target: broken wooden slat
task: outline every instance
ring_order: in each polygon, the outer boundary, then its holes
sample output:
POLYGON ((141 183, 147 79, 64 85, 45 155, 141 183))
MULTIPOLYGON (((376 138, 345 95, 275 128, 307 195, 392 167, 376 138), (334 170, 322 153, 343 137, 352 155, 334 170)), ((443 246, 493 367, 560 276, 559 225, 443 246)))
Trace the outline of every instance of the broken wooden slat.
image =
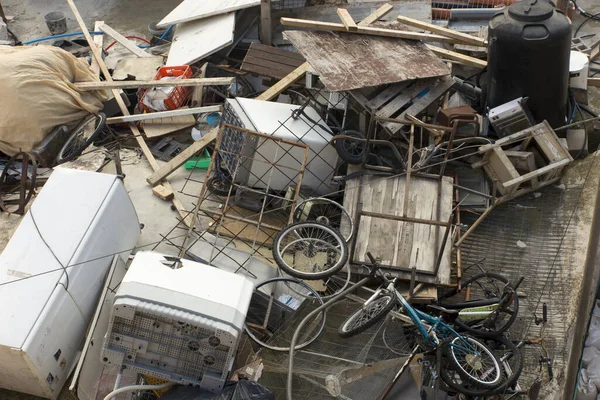
POLYGON ((124 36, 109 26, 104 23, 99 25, 99 29, 104 32, 115 40, 120 44, 133 53, 139 57, 152 57, 152 56, 140 48, 132 41, 128 39, 124 36))
POLYGON ((197 114, 214 112, 218 112, 222 111, 222 106, 205 106, 207 107, 188 108, 150 113, 130 115, 118 117, 112 117, 107 119, 107 124, 113 124, 158 119, 168 117, 175 117, 179 116, 197 114))
POLYGON ((342 8, 338 8, 337 13, 345 27, 347 31, 357 31, 358 27, 352 17, 347 10, 342 8))
POLYGON ((301 31, 285 31, 284 34, 307 60, 319 75, 320 79, 329 91, 345 91, 405 81, 413 79, 436 77, 450 74, 448 67, 436 56, 427 50, 423 44, 416 41, 396 40, 391 38, 358 36, 350 33, 336 34, 332 32, 312 31, 301 31))
MULTIPOLYGON (((66 0, 74 15, 89 45, 93 56, 96 60, 106 80, 111 82, 112 78, 103 60, 100 52, 96 46, 77 8, 72 0, 66 0)), ((130 123, 129 127, 133 135, 150 165, 155 170, 159 169, 159 166, 144 140, 140 131, 135 125, 130 123)), ((175 195, 172 200, 173 204, 177 210, 186 225, 191 225, 191 218, 184 208, 180 200, 175 195)), ((119 107, 124 115, 129 115, 128 109, 120 95, 119 89, 111 89, 119 107)), ((163 185, 166 190, 173 193, 172 187, 166 181, 163 185)))
POLYGON ((426 44, 427 48, 437 55, 443 58, 461 63, 465 65, 471 66, 479 68, 485 68, 487 65, 487 61, 482 60, 462 54, 448 50, 432 45, 426 44))
MULTIPOLYGON (((104 35, 94 35, 94 40, 93 38, 95 45, 99 48, 103 48, 104 35)), ((99 76, 100 74, 100 68, 97 62, 93 56, 91 62, 90 66, 93 71, 94 71, 95 75, 99 76)), ((94 27, 94 28, 96 32, 100 31, 100 27, 104 24, 104 21, 96 21, 94 27)))
POLYGON ((588 86, 596 87, 600 87, 600 78, 588 78, 587 82, 588 86))
POLYGON ((311 66, 308 62, 305 62, 291 73, 271 87, 256 98, 258 100, 264 100, 266 101, 274 99, 276 97, 292 84, 302 77, 309 70, 311 66))
POLYGON ((306 61, 302 55, 298 53, 280 49, 271 46, 267 46, 255 43, 252 43, 246 55, 240 68, 241 70, 273 78, 281 79, 292 72, 306 61))
POLYGON ((398 83, 390 86, 371 100, 366 104, 367 108, 373 112, 379 109, 387 103, 399 93, 403 91, 412 81, 407 81, 405 82, 398 83))
POLYGON ((151 138, 158 137, 172 133, 196 125, 196 120, 193 115, 184 115, 186 116, 170 117, 166 117, 146 122, 143 125, 143 130, 147 138, 151 138))
POLYGON ((367 26, 377 21, 387 14, 391 11, 392 11, 393 7, 390 3, 386 3, 379 8, 374 12, 358 23, 359 26, 367 26))
POLYGON ((404 24, 423 29, 443 36, 454 38, 461 41, 466 44, 486 47, 488 42, 484 39, 443 27, 404 16, 398 16, 397 20, 404 24))
POLYGON ((211 85, 215 86, 222 85, 229 85, 235 82, 235 78, 225 77, 219 77, 215 78, 197 78, 170 80, 133 81, 113 81, 91 82, 78 82, 74 84, 79 90, 88 91, 107 89, 124 89, 147 88, 159 87, 186 86, 211 85))
POLYGON ((432 80, 428 79, 429 80, 419 80, 415 82, 402 91, 391 101, 384 107, 377 111, 376 116, 383 118, 388 118, 392 116, 402 109, 406 105, 420 93, 428 88, 432 84, 432 80))
POLYGON ((347 31, 346 27, 342 24, 308 20, 289 18, 282 17, 280 21, 282 25, 321 30, 328 30, 332 31, 356 33, 368 35, 392 37, 406 39, 431 41, 445 43, 463 43, 453 38, 449 38, 439 35, 388 29, 380 28, 375 28, 363 26, 358 26, 357 31, 347 31))

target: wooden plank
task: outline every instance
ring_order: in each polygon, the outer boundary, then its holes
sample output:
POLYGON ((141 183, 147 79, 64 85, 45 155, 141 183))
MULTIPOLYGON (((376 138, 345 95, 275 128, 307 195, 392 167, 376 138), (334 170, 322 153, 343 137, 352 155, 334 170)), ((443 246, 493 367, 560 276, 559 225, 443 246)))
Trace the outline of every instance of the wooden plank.
POLYGON ((329 31, 347 32, 375 36, 381 36, 406 39, 430 41, 444 43, 463 43, 455 39, 433 34, 428 34, 406 31, 362 26, 358 26, 357 31, 348 31, 343 24, 308 20, 281 17, 280 23, 285 26, 289 26, 329 31))
POLYGON ((171 25, 203 19, 213 16, 217 16, 246 8, 260 5, 260 0, 184 0, 156 25, 160 28, 165 28, 171 25))
MULTIPOLYGON (((106 80, 111 82, 112 78, 103 60, 101 53, 95 44, 77 8, 72 0, 66 0, 74 15, 89 45, 93 56, 96 60, 106 80)), ((133 135, 153 170, 158 170, 159 166, 144 140, 140 131, 135 125, 130 123, 129 127, 133 135)), ((191 226, 191 218, 178 198, 174 195, 172 202, 186 225, 191 226)), ((119 89, 111 89, 119 107, 124 115, 129 115, 128 109, 120 95, 119 89)), ((167 181, 163 185, 166 190, 173 192, 172 188, 167 181)))
MULTIPOLYGON (((407 115, 415 116, 419 114, 429 107, 432 103, 438 99, 451 88, 454 84, 453 78, 449 76, 445 76, 440 79, 426 94, 418 99, 404 111, 400 115, 397 119, 405 119, 407 115)), ((383 125, 393 134, 395 134, 404 125, 391 123, 388 122, 383 125)))
POLYGON ((376 111, 387 103, 393 98, 404 90, 412 81, 406 81, 399 83, 391 85, 366 104, 367 106, 372 112, 376 111))
POLYGON ((412 100, 420 93, 433 83, 433 80, 429 79, 425 80, 419 80, 413 83, 405 89, 396 97, 384 107, 377 112, 376 115, 377 117, 388 118, 399 111, 403 107, 412 100))
POLYGON ((222 111, 222 106, 211 106, 192 108, 184 108, 175 110, 141 114, 129 115, 118 117, 112 117, 107 119, 107 124, 112 124, 141 121, 158 119, 168 117, 173 117, 196 114, 215 112, 219 112, 222 111))
POLYGON ((299 79, 311 68, 311 64, 305 62, 284 78, 271 87, 256 98, 258 100, 262 100, 269 101, 273 99, 283 92, 287 88, 299 79))
POLYGON ((562 160, 548 165, 514 179, 508 181, 501 184, 505 188, 509 188, 513 186, 518 185, 525 182, 550 172, 555 169, 563 167, 571 163, 571 159, 566 158, 562 160))
POLYGON ((240 69, 247 71, 252 72, 253 66, 258 66, 259 69, 265 69, 273 72, 266 76, 277 76, 281 75, 286 76, 303 63, 302 62, 298 65, 294 65, 292 66, 274 61, 256 57, 253 55, 246 55, 243 63, 240 69))
POLYGON ((229 85, 235 82, 235 78, 225 77, 220 77, 216 78, 197 78, 170 80, 131 81, 112 81, 90 82, 78 82, 73 84, 80 90, 85 91, 90 91, 106 89, 126 89, 145 88, 162 87, 183 86, 187 87, 191 86, 208 85, 216 86, 223 85, 221 86, 229 85))
POLYGON ((259 59, 278 63, 289 67, 296 68, 306 61, 299 53, 292 52, 288 52, 289 54, 275 54, 273 53, 251 48, 246 55, 244 62, 245 64, 247 57, 251 57, 259 59), (295 57, 291 57, 292 54, 297 54, 302 58, 295 57))
POLYGON ((199 140, 195 142, 180 153, 175 157, 161 167, 156 169, 154 173, 146 179, 150 185, 155 186, 182 165, 190 158, 204 149, 209 144, 216 139, 219 128, 214 128, 199 140))
POLYGON ((487 61, 482 60, 445 49, 432 45, 426 44, 426 47, 434 53, 439 56, 446 59, 458 62, 462 64, 478 68, 485 68, 487 65, 487 61))
POLYGON ((137 56, 140 57, 152 57, 152 55, 146 52, 140 48, 132 41, 128 39, 115 30, 106 24, 104 23, 99 25, 99 29, 104 32, 115 40, 120 44, 137 56))
POLYGON ((299 65, 306 60, 300 53, 292 51, 281 49, 277 47, 264 45, 259 43, 251 43, 250 46, 249 51, 253 52, 258 51, 262 53, 268 53, 277 56, 281 56, 285 58, 297 60, 299 65))
POLYGON ((170 191, 166 189, 163 185, 158 185, 152 188, 152 190, 153 194, 165 201, 168 200, 172 200, 174 196, 174 195, 173 191, 170 191))
POLYGON ((313 31, 285 31, 285 35, 307 60, 319 75, 320 79, 329 91, 345 91, 415 79, 448 75, 450 72, 447 66, 437 57, 426 49, 422 43, 414 41, 396 40, 391 38, 358 36, 351 33, 335 34, 331 32, 313 31))
POLYGON ((190 65, 232 44, 233 43, 235 24, 235 13, 230 13, 211 17, 206 19, 178 24, 175 29, 174 35, 166 65, 170 66, 185 65, 190 65))
MULTIPOLYGON (((99 48, 103 48, 104 35, 99 34, 101 35, 94 35, 94 40, 93 38, 95 45, 99 48)), ((95 75, 100 75, 100 68, 97 62, 94 57, 92 57, 90 66, 93 71, 94 71, 95 75)), ((104 25, 104 21, 96 21, 94 27, 94 31, 99 32, 100 30, 100 26, 104 25)))
POLYGON ((143 124, 143 130, 147 138, 154 138, 169 134, 192 126, 196 124, 196 120, 193 115, 184 115, 184 116, 160 118, 156 120, 148 121, 143 124))
POLYGON ((588 78, 587 82, 588 86, 596 87, 600 87, 600 78, 588 78))
POLYGON ((357 25, 350 14, 349 14, 347 10, 342 8, 338 8, 337 13, 346 29, 346 30, 351 31, 355 31, 359 30, 357 25))
POLYGON ((367 26, 377 21, 387 14, 391 11, 392 11, 393 7, 391 4, 387 3, 380 7, 374 12, 358 23, 359 26, 367 26))
POLYGON ((480 46, 487 47, 487 40, 480 38, 437 25, 415 19, 404 16, 398 16, 397 20, 403 24, 415 27, 444 36, 456 39, 463 42, 463 43, 475 46, 480 46))
POLYGON ((246 64, 239 68, 251 74, 255 74, 262 77, 267 77, 279 80, 284 78, 292 72, 294 68, 292 68, 289 72, 285 73, 286 72, 270 69, 262 66, 250 64, 246 64))
POLYGON ((261 41, 267 45, 271 45, 273 40, 272 39, 272 26, 271 11, 272 13, 271 4, 271 0, 261 0, 260 3, 260 17, 261 41))
MULTIPOLYGON (((193 88, 190 103, 191 107, 197 107, 202 106, 204 91, 204 85, 198 85, 193 88)), ((206 71, 208 67, 208 63, 204 63, 200 68, 200 71, 197 78, 206 78, 206 71)))

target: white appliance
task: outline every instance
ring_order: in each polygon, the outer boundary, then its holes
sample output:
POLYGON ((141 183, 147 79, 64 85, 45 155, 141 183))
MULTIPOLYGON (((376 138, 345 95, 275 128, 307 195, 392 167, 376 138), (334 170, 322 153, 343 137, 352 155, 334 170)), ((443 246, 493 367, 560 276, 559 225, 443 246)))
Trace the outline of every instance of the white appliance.
POLYGON ((221 391, 231 370, 253 291, 253 284, 242 276, 189 260, 180 259, 152 252, 138 252, 130 266, 117 292, 103 346, 102 359, 107 364, 125 367, 129 370, 184 384, 196 385, 217 393, 221 391))
MULTIPOLYGON (((310 150, 302 182, 302 187, 311 189, 311 194, 324 195, 338 190, 337 185, 333 184, 332 180, 338 161, 338 156, 334 147, 329 144, 332 136, 325 123, 314 109, 309 106, 304 108, 305 115, 300 114, 297 118, 291 118, 293 111, 298 110, 301 106, 243 98, 227 99, 222 121, 225 123, 308 146, 310 150)), ((297 182, 297 172, 304 158, 304 150, 299 147, 280 145, 230 129, 225 129, 222 134, 221 155, 229 172, 232 173, 237 167, 236 182, 253 187, 265 188, 267 183, 271 189, 282 191, 297 182), (283 168, 273 170, 267 162, 273 162, 277 151, 277 165, 284 165, 295 170, 283 168), (241 166, 237 166, 238 154, 245 156, 241 166), (284 155, 285 151, 289 149, 289 153, 284 155), (261 161, 253 162, 253 158, 261 161)))
POLYGON ((491 109, 488 114, 488 118, 496 133, 500 137, 504 137, 523 130, 533 126, 535 122, 526 104, 528 97, 520 97, 518 98, 491 109))
POLYGON ((0 256, 0 387, 48 398, 56 398, 76 363, 78 353, 97 303, 105 276, 116 253, 126 260, 140 233, 136 212, 120 180, 114 175, 57 168, 47 181, 0 256))

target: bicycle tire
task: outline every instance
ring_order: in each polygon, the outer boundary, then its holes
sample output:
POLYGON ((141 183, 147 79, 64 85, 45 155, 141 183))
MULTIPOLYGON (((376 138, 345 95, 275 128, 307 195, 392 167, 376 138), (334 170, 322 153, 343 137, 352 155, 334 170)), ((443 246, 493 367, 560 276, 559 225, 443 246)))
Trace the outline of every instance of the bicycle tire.
MULTIPOLYGON (((508 330, 513 324, 517 318, 519 307, 519 302, 518 295, 514 292, 512 303, 513 309, 509 319, 502 325, 492 330, 484 327, 474 327, 460 320, 460 316, 452 323, 461 330, 471 333, 477 336, 487 338, 500 336, 508 330)), ((509 279, 502 275, 494 273, 485 273, 474 276, 463 284, 463 288, 467 288, 473 285, 479 280, 492 278, 505 284, 510 286, 509 279)), ((440 303, 441 306, 454 309, 462 305, 466 307, 475 307, 477 299, 457 304, 450 304, 440 303)), ((500 299, 502 297, 502 293, 495 293, 496 297, 500 299)))
POLYGON ((102 113, 99 113, 86 118, 73 129, 73 132, 61 148, 55 160, 56 165, 62 164, 66 162, 72 161, 81 155, 85 149, 91 145, 96 140, 105 124, 106 120, 106 116, 102 113), (94 130, 89 137, 87 137, 77 148, 68 151, 73 142, 78 139, 82 132, 82 130, 93 120, 97 120, 94 130))
MULTIPOLYGON (((319 216, 310 215, 312 210, 309 209, 308 213, 304 213, 304 209, 307 205, 311 205, 311 209, 316 205, 311 203, 321 202, 334 207, 340 210, 340 225, 342 224, 342 220, 345 216, 346 221, 349 226, 345 227, 347 232, 344 236, 346 241, 349 242, 352 236, 354 228, 354 224, 352 218, 346 209, 342 205, 335 201, 324 197, 313 197, 315 198, 310 198, 298 203, 294 209, 293 216, 293 222, 312 221, 323 223, 332 227, 342 233, 340 228, 332 224, 330 216, 317 215, 319 216), (323 219, 326 222, 322 222, 323 219)), ((325 215, 325 212, 321 213, 325 215)))
POLYGON ((214 194, 220 196, 228 196, 231 188, 231 194, 235 194, 236 190, 235 186, 231 187, 233 185, 229 181, 218 176, 214 176, 208 180, 206 184, 209 191, 214 194), (220 186, 220 184, 228 185, 225 189, 225 186, 220 186))
POLYGON ((343 338, 349 338, 363 332, 374 325, 389 313, 397 303, 394 293, 385 293, 366 306, 374 308, 374 314, 371 315, 365 314, 365 308, 363 306, 347 318, 338 329, 338 335, 343 338), (358 318, 359 320, 357 325, 350 327, 350 324, 355 323, 358 318), (361 319, 364 315, 365 319, 361 319))
MULTIPOLYGON (((316 280, 326 278, 331 276, 340 270, 345 266, 349 256, 348 246, 346 241, 338 231, 326 225, 315 222, 297 222, 289 225, 282 229, 276 236, 273 242, 272 251, 276 264, 288 274, 298 279, 305 280, 316 280), (288 264, 284 259, 284 253, 290 246, 301 243, 302 239, 315 241, 318 245, 325 246, 330 251, 332 247, 339 250, 340 255, 333 265, 317 272, 298 271, 288 264), (326 243, 320 238, 313 238, 309 237, 299 238, 286 245, 283 253, 281 250, 282 241, 300 228, 320 230, 334 239, 337 245, 326 243)), ((309 258, 311 258, 322 249, 309 248, 301 251, 309 258)))
POLYGON ((464 382, 478 388, 490 391, 499 387, 502 383, 502 367, 499 361, 493 352, 478 340, 470 336, 456 336, 450 343, 445 346, 445 353, 450 365, 458 374, 464 382), (472 346, 476 348, 476 351, 482 353, 490 358, 496 371, 495 371, 492 382, 486 382, 471 374, 478 372, 478 368, 473 366, 472 361, 467 360, 468 354, 465 358, 465 362, 469 363, 473 372, 468 372, 463 366, 459 360, 460 356, 456 346, 451 346, 458 340, 465 340, 472 346))
MULTIPOLYGON (((495 352, 494 346, 489 346, 489 341, 497 341, 505 348, 500 351, 504 357, 512 352, 512 356, 505 362, 509 362, 512 372, 510 376, 503 380, 498 388, 491 390, 482 390, 462 382, 456 373, 451 375, 447 369, 443 368, 440 369, 440 374, 444 382, 451 388, 465 395, 475 397, 479 397, 497 394, 503 394, 508 393, 509 389, 515 385, 521 374, 523 367, 523 355, 513 342, 502 337, 484 339, 486 346, 495 352)), ((506 375, 506 369, 503 365, 503 370, 506 375)), ((502 364, 502 357, 499 358, 502 364)))
MULTIPOLYGON (((319 305, 323 305, 324 303, 323 299, 310 286, 303 282, 293 278, 279 277, 271 278, 257 284, 253 290, 256 291, 266 284, 277 282, 292 282, 300 285, 304 287, 313 294, 313 297, 318 301, 319 305)), ((275 351, 287 352, 290 351, 290 347, 274 346, 264 342, 256 337, 245 321, 244 325, 244 329, 247 335, 254 341, 262 347, 275 351)), ((295 346, 294 350, 299 350, 305 348, 315 341, 324 330, 326 322, 326 312, 322 311, 322 320, 318 330, 315 335, 304 342, 295 346)))

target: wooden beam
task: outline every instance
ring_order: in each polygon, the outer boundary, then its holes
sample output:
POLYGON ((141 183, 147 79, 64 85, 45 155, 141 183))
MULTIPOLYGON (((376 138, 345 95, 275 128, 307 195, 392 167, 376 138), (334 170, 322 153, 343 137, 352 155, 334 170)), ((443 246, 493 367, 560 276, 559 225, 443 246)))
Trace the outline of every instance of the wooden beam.
POLYGON ((596 87, 600 87, 600 78, 588 78, 587 82, 588 86, 596 87))
POLYGON ((132 41, 128 39, 124 36, 106 24, 99 25, 100 30, 104 32, 115 40, 131 52, 139 57, 152 57, 152 56, 140 48, 132 41))
POLYGON ((438 35, 381 28, 376 28, 364 26, 358 26, 357 31, 347 31, 345 26, 342 24, 308 20, 289 18, 282 17, 280 21, 283 26, 291 26, 303 28, 344 32, 364 34, 368 35, 390 37, 406 39, 431 41, 436 42, 456 44, 454 43, 465 43, 459 40, 438 35))
POLYGON ((210 131, 198 141, 195 142, 190 146, 185 149, 167 163, 158 169, 150 176, 146 179, 149 184, 153 186, 158 184, 182 165, 190 158, 205 148, 209 144, 216 139, 219 129, 220 128, 215 128, 210 131))
POLYGON ((192 108, 184 108, 175 110, 132 115, 108 118, 106 122, 108 124, 114 124, 140 121, 158 119, 168 117, 174 117, 188 115, 222 111, 222 106, 211 106, 192 108))
POLYGON ((415 19, 400 15, 397 18, 398 21, 404 24, 426 30, 427 31, 444 36, 456 39, 470 45, 486 47, 488 42, 485 39, 477 37, 433 24, 415 19))
POLYGON ((261 34, 261 42, 266 45, 271 46, 272 44, 272 26, 271 11, 272 13, 271 4, 271 0, 261 0, 260 20, 261 34))
POLYGON ((568 9, 569 0, 558 0, 556 8, 563 12, 563 14, 567 15, 567 7, 568 9))
MULTIPOLYGON (((100 52, 93 40, 77 8, 72 0, 66 0, 74 15, 87 41, 93 56, 96 60, 104 76, 107 81, 112 81, 112 77, 109 72, 103 60, 100 52)), ((148 146, 145 142, 140 131, 134 124, 130 123, 129 127, 138 144, 153 170, 158 170, 159 166, 151 152, 148 146)), ((175 195, 172 200, 173 203, 184 222, 189 226, 191 225, 191 218, 188 212, 184 208, 180 200, 175 195)), ((112 89, 112 92, 121 110, 124 115, 130 115, 126 106, 117 89, 112 89)), ((165 190, 173 192, 172 188, 168 182, 163 183, 165 190)))
POLYGON ((487 61, 468 56, 463 54, 444 49, 433 45, 425 44, 432 52, 441 57, 450 60, 458 62, 465 65, 472 66, 478 68, 485 68, 487 65, 487 61))
POLYGON ((390 4, 388 2, 369 15, 364 19, 357 24, 360 26, 367 26, 379 20, 393 10, 393 6, 390 4))
POLYGON ((289 74, 256 98, 258 100, 270 101, 276 97, 280 94, 287 88, 303 76, 310 68, 310 64, 307 62, 305 62, 289 74))
POLYGON ((118 81, 86 82, 79 82, 74 85, 79 89, 85 91, 90 91, 106 89, 126 89, 145 88, 162 87, 183 86, 187 87, 191 86, 208 85, 218 86, 221 85, 229 85, 235 82, 235 78, 231 77, 219 77, 215 78, 193 78, 187 79, 165 80, 135 81, 134 80, 118 81))
MULTIPOLYGON (((95 45, 99 48, 103 48, 104 35, 94 35, 94 40, 93 38, 95 45)), ((99 76, 100 74, 100 68, 97 62, 93 56, 91 62, 90 66, 93 71, 94 71, 95 75, 99 76)), ((95 32, 100 30, 100 26, 104 24, 104 21, 96 21, 95 24, 94 28, 95 32)))
POLYGON ((346 29, 346 30, 351 31, 357 31, 358 27, 352 17, 347 10, 342 8, 338 8, 337 13, 346 29))

